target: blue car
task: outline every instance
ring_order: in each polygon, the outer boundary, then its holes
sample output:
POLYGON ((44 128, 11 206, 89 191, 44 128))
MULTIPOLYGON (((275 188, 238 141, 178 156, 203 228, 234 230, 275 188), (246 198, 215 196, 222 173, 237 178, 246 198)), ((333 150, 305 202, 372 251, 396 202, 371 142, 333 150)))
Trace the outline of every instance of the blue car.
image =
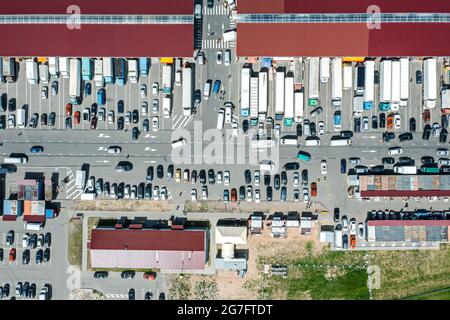
POLYGON ((85 94, 86 98, 87 96, 91 95, 92 88, 91 83, 86 83, 85 88, 85 94))
POLYGON ((42 153, 44 150, 45 149, 41 146, 33 146, 30 150, 31 153, 42 153))
POLYGON ((218 93, 220 88, 221 82, 220 80, 215 80, 213 90, 213 94, 217 94, 218 93))
POLYGON ((97 103, 100 105, 105 105, 106 101, 106 93, 105 89, 100 89, 97 94, 97 103))

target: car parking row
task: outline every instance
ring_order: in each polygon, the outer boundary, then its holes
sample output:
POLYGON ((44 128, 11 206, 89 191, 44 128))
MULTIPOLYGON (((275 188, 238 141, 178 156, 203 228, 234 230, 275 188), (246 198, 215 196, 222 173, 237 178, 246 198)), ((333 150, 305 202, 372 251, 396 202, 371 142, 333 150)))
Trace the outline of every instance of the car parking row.
POLYGON ((2 237, 4 240, 2 248, 0 248, 0 257, 3 264, 17 264, 27 265, 31 264, 36 265, 47 264, 51 264, 50 260, 51 256, 51 233, 42 234, 30 233, 16 233, 12 230, 11 230, 2 237))

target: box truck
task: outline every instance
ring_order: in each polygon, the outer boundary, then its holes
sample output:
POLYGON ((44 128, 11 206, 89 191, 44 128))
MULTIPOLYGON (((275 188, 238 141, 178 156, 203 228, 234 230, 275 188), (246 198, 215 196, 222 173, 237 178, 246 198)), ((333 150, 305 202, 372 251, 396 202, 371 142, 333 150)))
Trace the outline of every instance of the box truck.
POLYGON ((83 190, 85 186, 86 180, 86 171, 84 170, 78 170, 76 171, 75 182, 75 187, 80 190, 83 190))
POLYGON ((162 81, 163 93, 168 94, 170 94, 172 91, 172 66, 167 64, 164 64, 162 67, 162 81))
POLYGON ((352 87, 352 78, 353 80, 352 73, 352 66, 351 62, 348 62, 343 64, 343 88, 344 90, 351 89, 352 87))
POLYGON ((49 82, 49 72, 48 65, 46 64, 40 64, 39 67, 39 75, 40 81, 44 84, 48 84, 49 82))
POLYGON ((26 62, 26 77, 29 84, 37 84, 39 83, 38 70, 38 66, 37 62, 33 59, 27 59, 26 62))
POLYGON ((255 126, 258 124, 259 114, 258 103, 259 93, 258 95, 259 83, 259 78, 257 77, 251 77, 250 80, 250 125, 255 126))
POLYGON ((284 71, 279 70, 276 72, 275 87, 275 120, 279 121, 283 119, 284 114, 285 84, 285 75, 284 71))
POLYGON ((128 62, 128 78, 131 84, 132 83, 137 83, 138 81, 138 67, 137 60, 133 59, 128 59, 127 64, 128 62))
POLYGON ((265 120, 267 116, 268 104, 268 75, 267 71, 260 71, 258 75, 258 101, 259 105, 258 112, 259 121, 261 122, 265 121, 265 120))
POLYGON ((171 114, 171 97, 170 95, 166 95, 163 99, 163 114, 164 118, 169 118, 171 114))
POLYGON ((87 81, 91 81, 93 76, 93 67, 92 60, 89 58, 84 57, 83 59, 82 57, 82 80, 87 81))
POLYGON ((190 66, 186 66, 183 70, 183 78, 184 80, 182 86, 182 99, 183 115, 188 116, 192 115, 192 111, 193 89, 193 83, 192 70, 190 66))
POLYGON ((375 61, 373 60, 367 60, 364 62, 365 68, 365 79, 364 100, 363 110, 368 110, 372 109, 374 101, 374 75, 375 61))
POLYGON ((392 78, 391 82, 392 86, 391 93, 391 110, 396 112, 399 108, 400 102, 400 91, 401 65, 399 60, 396 60, 392 61, 392 78))
POLYGON ((68 78, 69 78, 70 67, 69 64, 69 58, 65 57, 60 57, 59 60, 59 70, 62 77, 67 79, 68 78))
POLYGON ((149 68, 149 58, 139 58, 139 67, 140 75, 143 76, 148 76, 149 68))
POLYGON ((101 59, 96 59, 94 65, 94 85, 97 87, 102 87, 104 86, 103 67, 103 60, 101 59))
POLYGON ((332 106, 335 107, 340 107, 342 103, 342 58, 334 58, 332 62, 332 72, 331 76, 332 86, 331 90, 332 98, 332 106))
POLYGON ((284 121, 284 125, 287 126, 292 126, 292 125, 294 118, 294 78, 290 76, 285 78, 285 100, 284 121))
POLYGON ((16 82, 17 78, 17 72, 15 58, 5 57, 3 59, 3 76, 5 81, 9 83, 13 83, 16 82))
POLYGON ((393 168, 395 173, 400 174, 417 174, 417 170, 416 166, 394 166, 393 168))
POLYGON ((103 75, 105 84, 112 83, 110 84, 114 83, 114 72, 113 59, 111 58, 103 58, 103 75))
POLYGON ((53 79, 57 79, 59 76, 59 59, 56 57, 49 57, 49 69, 50 77, 53 79))
POLYGON ((325 83, 327 83, 329 79, 330 75, 330 58, 326 57, 322 57, 324 58, 320 58, 320 82, 325 83))
POLYGON ((308 93, 308 105, 311 106, 316 106, 318 105, 319 93, 319 59, 318 57, 314 57, 310 59, 309 68, 309 72, 308 93))
POLYGON ((241 116, 246 117, 250 116, 249 115, 250 109, 250 77, 251 69, 247 67, 243 67, 241 70, 241 99, 240 103, 241 103, 240 109, 241 107, 241 116))
POLYGON ((400 61, 400 72, 401 76, 400 81, 400 106, 403 107, 407 106, 408 101, 409 97, 409 85, 410 81, 409 70, 409 58, 401 58, 400 61))
POLYGON ((423 85, 424 97, 423 95, 424 103, 424 108, 429 109, 434 108, 436 100, 437 92, 437 81, 436 77, 437 67, 436 58, 430 58, 425 60, 424 61, 424 81, 423 85))

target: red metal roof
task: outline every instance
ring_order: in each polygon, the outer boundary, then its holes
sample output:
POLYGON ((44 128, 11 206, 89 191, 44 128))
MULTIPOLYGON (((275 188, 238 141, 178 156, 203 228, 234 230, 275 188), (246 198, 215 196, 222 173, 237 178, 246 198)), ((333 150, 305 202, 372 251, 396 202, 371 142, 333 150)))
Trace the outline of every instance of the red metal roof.
POLYGON ((132 14, 149 15, 153 14, 158 15, 192 15, 194 10, 194 0, 101 0, 15 0, 13 1, 2 1, 0 8, 0 14, 63 14, 67 13, 67 8, 72 5, 80 6, 81 14, 132 14))
POLYGON ((450 226, 450 220, 367 220, 368 226, 450 226))
POLYGON ((101 229, 94 229, 92 232, 90 248, 102 250, 142 250, 149 251, 153 250, 164 251, 206 251, 205 244, 206 230, 175 230, 167 229, 159 230, 137 229, 130 230, 124 229, 109 230, 101 229))
POLYGON ((0 39, 7 44, 0 47, 0 56, 41 56, 90 57, 193 57, 193 24, 177 24, 165 25, 161 24, 143 25, 82 25, 80 30, 70 30, 64 25, 49 24, 43 25, 21 24, 23 25, 0 25, 0 39))
POLYGON ((361 191, 361 197, 365 198, 370 197, 431 197, 436 196, 438 197, 443 196, 450 196, 450 190, 421 190, 417 191, 397 190, 368 190, 364 191, 361 191))
POLYGON ((246 57, 253 56, 444 56, 450 54, 450 24, 440 23, 391 23, 383 23, 380 30, 369 30, 365 23, 238 23, 237 50, 237 55, 246 57))
POLYGON ((369 6, 374 5, 380 6, 381 12, 389 12, 393 13, 402 12, 433 13, 441 13, 450 12, 450 2, 443 0, 411 0, 407 1, 403 0, 315 0, 264 0, 260 1, 250 0, 237 0, 238 13, 330 13, 366 13, 369 6))

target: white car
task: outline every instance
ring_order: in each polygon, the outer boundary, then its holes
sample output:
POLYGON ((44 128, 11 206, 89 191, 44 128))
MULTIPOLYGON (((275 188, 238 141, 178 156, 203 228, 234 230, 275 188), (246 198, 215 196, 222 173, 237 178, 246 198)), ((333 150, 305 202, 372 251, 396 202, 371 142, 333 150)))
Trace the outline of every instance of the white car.
POLYGON ((131 112, 127 112, 125 116, 125 124, 130 124, 131 122, 131 112))
POLYGON ((110 146, 107 150, 108 153, 111 154, 117 154, 121 153, 121 147, 119 146, 110 146))
POLYGON ((154 116, 152 119, 152 130, 154 131, 158 131, 159 129, 159 118, 158 116, 154 116))
POLYGON ((101 108, 98 113, 98 121, 104 121, 106 117, 106 110, 105 108, 101 108))
POLYGON ((191 201, 197 201, 197 193, 196 189, 192 189, 191 192, 191 201))
POLYGON ((152 93, 153 95, 157 95, 159 91, 159 84, 158 82, 154 82, 152 85, 152 93))
POLYGON ((225 123, 226 123, 230 124, 232 121, 232 105, 229 103, 228 102, 225 106, 225 123))
POLYGON ((130 194, 130 198, 132 199, 136 199, 137 197, 137 187, 138 186, 134 185, 132 186, 131 187, 130 194))
POLYGON ((225 186, 229 186, 230 182, 230 171, 225 171, 224 174, 224 184, 225 186))
POLYGON ((147 94, 147 86, 144 84, 142 84, 140 88, 140 92, 141 98, 146 98, 147 94))
POLYGON ((163 201, 167 200, 168 195, 167 194, 167 188, 165 187, 161 187, 159 191, 160 193, 160 199, 163 201))
POLYGON ((443 166, 441 165, 448 166, 450 165, 450 159, 442 158, 441 157, 438 161, 438 165, 443 166))
POLYGON ((23 248, 27 248, 29 245, 29 237, 30 237, 29 233, 25 233, 23 236, 22 245, 23 248))
POLYGON ((232 136, 236 137, 236 135, 237 137, 239 132, 238 129, 238 122, 234 121, 231 123, 232 131, 232 136))
POLYGON ((8 124, 9 128, 14 128, 15 126, 15 115, 13 114, 9 114, 8 119, 8 124))
POLYGON ((309 201, 309 189, 307 188, 303 188, 303 202, 306 203, 309 201))
POLYGON ((216 63, 218 64, 222 64, 222 62, 223 52, 220 50, 218 50, 216 54, 216 63))
POLYGON ((41 98, 43 99, 47 99, 48 97, 48 87, 46 86, 44 86, 41 91, 41 98))
POLYGON ((401 118, 399 114, 395 114, 394 117, 394 126, 396 130, 399 130, 401 127, 401 118))
POLYGON ((155 201, 159 200, 159 188, 158 186, 154 186, 153 189, 153 200, 155 201))
POLYGON ((223 175, 222 171, 218 171, 217 174, 217 183, 220 184, 223 182, 223 175))
POLYGON ((129 199, 130 197, 131 190, 131 186, 130 185, 126 185, 124 189, 124 197, 125 199, 129 199))
POLYGON ((249 202, 251 202, 253 198, 253 193, 252 188, 251 186, 247 186, 247 197, 246 201, 249 202))
POLYGON ((116 185, 115 183, 111 185, 110 196, 112 198, 116 198, 117 188, 117 183, 116 185))
POLYGON ((362 222, 358 224, 358 238, 360 239, 364 239, 365 231, 364 222, 363 224, 362 222))
POLYGON ((230 65, 231 57, 231 52, 228 48, 225 52, 224 57, 224 64, 225 66, 229 66, 230 65))
POLYGON ((258 125, 258 133, 259 135, 263 135, 265 132, 264 122, 263 124, 261 121, 258 125))
POLYGON ((206 185, 205 184, 202 188, 202 196, 203 200, 207 200, 208 198, 208 190, 206 185))
POLYGON ((444 148, 439 148, 436 153, 441 156, 444 155, 446 156, 449 155, 449 150, 444 148))
POLYGON ((148 109, 148 104, 147 102, 143 102, 141 106, 141 111, 142 115, 147 115, 148 109))
POLYGON ((342 225, 343 229, 341 229, 345 232, 348 231, 348 219, 346 215, 344 215, 343 217, 342 215, 341 222, 342 220, 342 225))
POLYGON ((114 112, 115 111, 111 110, 108 113, 108 122, 109 124, 113 124, 115 119, 114 112))
POLYGON ((259 189, 255 189, 255 201, 256 203, 260 203, 260 191, 259 189))
POLYGON ((89 192, 93 192, 94 191, 94 187, 95 181, 94 177, 90 177, 90 178, 87 182, 87 189, 89 192))
POLYGON ((281 128, 280 124, 276 124, 274 127, 274 134, 276 138, 279 138, 281 134, 281 128))
POLYGON ((368 131, 369 129, 369 118, 366 116, 365 115, 362 119, 362 130, 364 131, 368 131))
POLYGON ((325 128, 325 124, 324 121, 320 121, 318 124, 318 129, 319 135, 324 135, 325 128))
POLYGON ((327 162, 326 160, 322 160, 321 163, 321 174, 326 175, 327 173, 327 162))
POLYGON ((294 187, 298 187, 299 183, 299 174, 298 172, 294 172, 293 177, 293 185, 294 187))
POLYGON ((89 108, 85 108, 83 111, 83 121, 88 122, 90 121, 90 110, 89 108))
POLYGON ((159 112, 159 100, 157 99, 153 99, 152 104, 152 111, 155 115, 156 114, 159 112))
POLYGON ((259 186, 260 182, 260 172, 259 170, 255 170, 254 175, 254 184, 255 186, 259 186))
POLYGON ((391 155, 398 155, 402 154, 403 151, 401 147, 392 147, 388 149, 388 154, 391 155))
POLYGON ((350 221, 350 235, 356 235, 356 222, 355 218, 352 218, 350 221))

